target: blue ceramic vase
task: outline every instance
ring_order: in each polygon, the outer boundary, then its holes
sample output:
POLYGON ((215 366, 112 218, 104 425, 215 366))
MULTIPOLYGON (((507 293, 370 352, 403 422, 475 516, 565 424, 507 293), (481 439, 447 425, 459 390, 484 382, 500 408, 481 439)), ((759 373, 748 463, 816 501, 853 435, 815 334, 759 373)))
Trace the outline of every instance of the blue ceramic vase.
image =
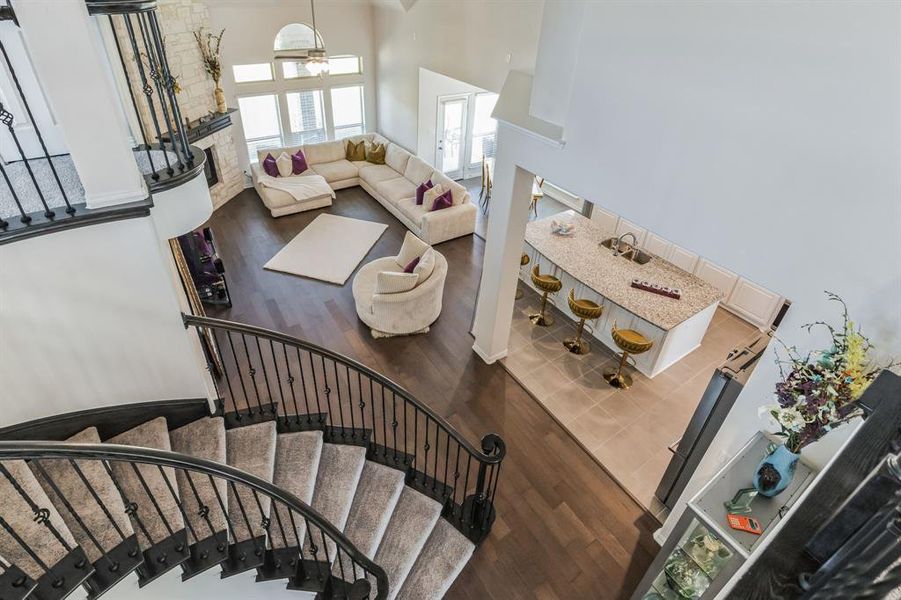
POLYGON ((774 497, 788 487, 795 473, 800 454, 792 452, 784 445, 779 445, 765 458, 759 464, 755 472, 753 482, 754 486, 760 495, 767 497, 774 497))

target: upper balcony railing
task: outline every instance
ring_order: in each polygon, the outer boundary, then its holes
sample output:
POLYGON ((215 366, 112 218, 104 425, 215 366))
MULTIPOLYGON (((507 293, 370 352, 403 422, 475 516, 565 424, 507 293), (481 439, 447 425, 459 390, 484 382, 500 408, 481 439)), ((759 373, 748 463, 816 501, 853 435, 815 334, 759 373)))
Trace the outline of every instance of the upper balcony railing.
MULTIPOLYGON (((41 83, 18 55, 26 56, 27 48, 19 46, 15 36, 0 36, 0 70, 6 74, 0 106, 0 244, 55 229, 117 218, 146 215, 153 204, 150 196, 141 202, 98 208, 89 208, 76 165, 48 115, 50 110, 40 92, 41 83)), ((170 69, 155 1, 126 1, 87 0, 87 7, 104 29, 110 25, 106 43, 110 52, 112 69, 122 73, 123 111, 132 114, 132 133, 138 143, 133 149, 138 168, 144 176, 150 194, 166 190, 191 179, 203 171, 206 158, 202 151, 190 145, 176 94, 176 80, 170 69)), ((19 27, 15 12, 9 3, 0 4, 0 27, 19 27)))

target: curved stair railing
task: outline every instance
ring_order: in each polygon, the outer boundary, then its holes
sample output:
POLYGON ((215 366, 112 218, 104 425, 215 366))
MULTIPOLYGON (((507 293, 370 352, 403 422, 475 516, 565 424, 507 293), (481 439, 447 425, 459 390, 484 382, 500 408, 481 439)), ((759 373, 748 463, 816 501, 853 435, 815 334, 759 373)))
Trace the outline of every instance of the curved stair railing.
POLYGON ((227 428, 276 419, 279 431, 323 430, 325 441, 367 447, 367 459, 404 471, 407 485, 443 504, 442 516, 477 545, 489 532, 495 517, 495 501, 501 465, 506 451, 503 439, 491 433, 481 439, 481 449, 474 448, 451 424, 395 382, 352 359, 304 340, 259 327, 212 318, 184 315, 185 326, 196 328, 202 341, 227 428))
POLYGON ((319 592, 317 597, 353 600, 388 598, 388 579, 385 571, 356 548, 341 531, 296 496, 267 481, 224 464, 161 450, 130 446, 41 441, 0 441, 0 480, 7 502, 17 503, 25 509, 21 519, 13 519, 9 506, 0 519, 0 532, 7 555, 14 546, 19 556, 0 557, 0 594, 4 598, 26 598, 34 590, 38 598, 62 598, 82 584, 93 599, 136 570, 141 587, 180 563, 184 569, 184 579, 216 564, 243 559, 240 553, 252 553, 267 560, 260 571, 274 578, 289 577, 289 588, 319 592), (154 543, 141 552, 136 535, 124 532, 97 488, 97 478, 84 475, 99 464, 108 473, 137 532, 154 543), (52 516, 66 511, 89 540, 100 558, 90 563, 85 548, 75 545, 67 528, 52 516), (126 496, 122 486, 123 477, 134 477, 148 493, 141 501, 126 496), (77 475, 82 486, 77 494, 60 490, 61 466, 67 475, 77 475), (165 514, 168 506, 181 514, 185 527, 177 531, 165 514), (146 529, 149 522, 164 523, 168 536, 163 539, 146 529), (229 517, 225 502, 237 501, 241 516, 237 523, 229 517), (226 530, 216 531, 210 516, 215 512, 225 519, 226 530), (100 518, 107 527, 88 526, 87 511, 93 511, 93 524, 100 518), (216 506, 205 503, 203 497, 216 497, 216 506), (33 475, 42 486, 29 485, 33 475), (188 488, 187 494, 175 490, 188 488))

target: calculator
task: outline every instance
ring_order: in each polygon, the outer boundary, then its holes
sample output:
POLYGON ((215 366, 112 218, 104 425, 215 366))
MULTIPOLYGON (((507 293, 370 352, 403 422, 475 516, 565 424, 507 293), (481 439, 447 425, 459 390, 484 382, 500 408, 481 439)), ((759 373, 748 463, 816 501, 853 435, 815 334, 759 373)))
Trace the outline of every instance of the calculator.
POLYGON ((727 514, 727 520, 730 527, 737 530, 748 532, 755 535, 759 535, 763 533, 763 530, 758 520, 752 517, 729 513, 731 514, 727 514))

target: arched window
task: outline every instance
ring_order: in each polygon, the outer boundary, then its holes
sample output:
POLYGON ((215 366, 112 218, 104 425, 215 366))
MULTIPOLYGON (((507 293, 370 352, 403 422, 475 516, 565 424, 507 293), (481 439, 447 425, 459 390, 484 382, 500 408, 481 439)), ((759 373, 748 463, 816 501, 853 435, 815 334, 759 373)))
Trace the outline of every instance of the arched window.
POLYGON ((307 50, 312 49, 316 46, 321 49, 325 47, 321 34, 316 32, 316 39, 314 42, 314 31, 311 26, 301 23, 293 23, 283 27, 278 33, 275 38, 274 45, 274 49, 276 57, 283 56, 290 58, 296 57, 297 50, 307 50))

